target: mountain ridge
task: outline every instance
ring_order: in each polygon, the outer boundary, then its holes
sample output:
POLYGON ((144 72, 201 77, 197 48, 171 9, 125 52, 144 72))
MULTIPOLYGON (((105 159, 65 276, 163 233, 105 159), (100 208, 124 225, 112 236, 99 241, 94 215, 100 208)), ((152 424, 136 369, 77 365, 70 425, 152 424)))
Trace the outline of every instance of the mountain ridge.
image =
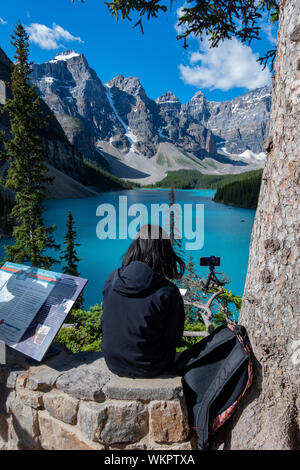
MULTIPOLYGON (((263 142, 267 135, 271 102, 271 85, 251 91, 227 101, 219 102, 206 100, 204 93, 200 90, 186 103, 182 104, 172 91, 168 91, 154 101, 148 97, 138 77, 118 75, 104 84, 89 64, 84 55, 71 50, 58 53, 51 61, 33 65, 32 80, 37 86, 42 97, 54 113, 69 140, 87 159, 96 161, 103 166, 107 165, 114 174, 115 158, 126 167, 130 161, 137 171, 141 171, 146 157, 156 164, 160 143, 168 143, 175 147, 182 155, 183 168, 190 167, 186 153, 201 161, 203 172, 226 172, 246 171, 262 167, 263 142), (215 167, 206 163, 215 162, 215 167)), ((133 178, 134 182, 149 183, 152 176, 150 170, 143 178, 133 178)), ((156 173, 160 175, 166 171, 158 165, 156 173)), ((117 177, 125 178, 121 171, 118 165, 117 177)))
MULTIPOLYGON (((89 165, 87 165, 81 152, 69 139, 61 125, 55 117, 50 107, 41 98, 41 108, 44 115, 51 117, 45 128, 37 130, 43 148, 45 153, 45 162, 48 168, 48 175, 54 177, 53 184, 46 185, 45 192, 47 198, 76 198, 93 196, 102 190, 115 189, 122 189, 124 185, 123 181, 118 181, 109 174, 96 169, 89 165)), ((4 131, 8 136, 10 133, 10 125, 8 117, 1 113, 1 109, 5 102, 12 97, 11 91, 9 85, 11 78, 13 63, 0 47, 0 131, 4 131)), ((5 201, 11 203, 15 197, 12 191, 5 190, 0 186, 0 195, 5 196, 5 201)), ((0 236, 4 235, 3 226, 3 216, 1 206, 0 208, 0 236)), ((0 176, 3 175, 7 164, 3 161, 0 161, 0 176)), ((102 166, 105 169, 109 168, 103 158, 102 166)))

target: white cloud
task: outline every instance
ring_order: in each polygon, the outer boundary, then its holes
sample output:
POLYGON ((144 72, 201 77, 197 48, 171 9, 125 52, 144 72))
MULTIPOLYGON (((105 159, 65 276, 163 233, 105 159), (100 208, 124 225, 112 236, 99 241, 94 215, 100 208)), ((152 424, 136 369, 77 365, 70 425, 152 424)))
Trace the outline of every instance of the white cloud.
POLYGON ((261 29, 266 35, 267 40, 273 45, 276 45, 277 41, 277 25, 273 23, 271 23, 269 19, 270 15, 267 11, 266 11, 262 13, 262 18, 260 19, 259 26, 261 29))
POLYGON ((65 47, 64 45, 59 43, 60 39, 68 42, 71 41, 83 42, 80 37, 75 37, 68 31, 64 29, 60 26, 53 23, 52 28, 50 28, 42 24, 32 23, 26 27, 27 32, 29 35, 29 40, 34 43, 39 45, 43 49, 51 50, 52 49, 57 49, 61 47, 65 47))
POLYGON ((262 29, 265 33, 269 42, 274 45, 278 44, 277 43, 277 32, 276 28, 269 23, 270 24, 262 24, 262 29))
MULTIPOLYGON (((177 22, 174 26, 175 30, 177 31, 178 35, 182 35, 185 31, 186 28, 185 27, 183 24, 181 25, 178 24, 178 21, 177 22)), ((179 20, 182 15, 183 17, 183 9, 188 7, 188 3, 186 1, 183 5, 176 10, 177 17, 178 19, 179 20)))
POLYGON ((199 50, 190 54, 190 65, 186 66, 180 64, 179 67, 182 80, 186 83, 200 88, 219 89, 226 91, 235 87, 241 87, 250 90, 267 85, 271 80, 271 73, 267 66, 263 71, 263 66, 256 61, 259 55, 254 53, 250 47, 242 43, 235 38, 230 39, 226 39, 216 48, 210 48, 210 43, 206 35, 201 43, 199 40, 199 50))
POLYGON ((0 24, 4 25, 8 23, 3 19, 0 17, 0 24))

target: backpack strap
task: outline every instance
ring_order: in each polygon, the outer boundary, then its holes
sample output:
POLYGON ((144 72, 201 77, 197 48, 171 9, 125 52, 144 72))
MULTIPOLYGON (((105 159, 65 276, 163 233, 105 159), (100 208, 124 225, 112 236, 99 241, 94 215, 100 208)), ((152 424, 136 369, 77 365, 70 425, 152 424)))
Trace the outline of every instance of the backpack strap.
POLYGON ((249 357, 248 370, 248 379, 244 389, 240 396, 237 399, 229 408, 224 411, 213 420, 210 424, 211 429, 215 432, 220 426, 221 426, 231 417, 235 410, 238 404, 246 392, 250 387, 252 383, 253 379, 253 373, 252 364, 250 359, 249 357))
POLYGON ((201 404, 198 410, 195 422, 198 439, 198 449, 206 449, 209 443, 208 440, 209 423, 210 417, 209 418, 210 407, 212 403, 222 391, 224 386, 230 379, 237 369, 245 362, 250 359, 242 346, 238 342, 233 349, 212 383, 206 392, 201 402, 201 404))
POLYGON ((224 325, 223 325, 214 330, 214 332, 197 343, 190 348, 182 352, 180 356, 177 360, 172 367, 172 371, 183 375, 189 370, 197 365, 197 362, 201 360, 213 350, 218 347, 227 342, 232 340, 235 335, 235 332, 231 330, 224 325))

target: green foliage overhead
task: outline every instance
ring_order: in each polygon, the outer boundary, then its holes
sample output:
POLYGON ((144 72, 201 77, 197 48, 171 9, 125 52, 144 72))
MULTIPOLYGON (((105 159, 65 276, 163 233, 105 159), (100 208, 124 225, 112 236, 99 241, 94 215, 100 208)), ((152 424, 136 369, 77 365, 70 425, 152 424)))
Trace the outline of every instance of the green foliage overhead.
MULTIPOLYGON (((178 34, 177 39, 183 39, 185 49, 187 46, 187 39, 190 37, 199 37, 202 41, 202 36, 206 33, 211 43, 211 47, 217 47, 220 42, 230 38, 235 37, 242 42, 249 45, 253 39, 261 40, 260 35, 262 13, 267 12, 271 23, 277 22, 279 15, 279 0, 188 0, 183 4, 182 14, 179 19, 178 24, 183 30, 182 34, 178 34)), ((143 19, 151 20, 168 11, 172 11, 174 4, 173 0, 112 0, 104 2, 108 7, 111 14, 116 20, 125 19, 130 21, 134 18, 133 27, 139 27, 144 34, 143 19)), ((271 69, 273 70, 275 57, 276 53, 276 49, 271 49, 263 56, 257 59, 265 68, 269 60, 271 60, 271 69)), ((78 0, 83 3, 86 0, 78 0)))
MULTIPOLYGON (((184 5, 178 24, 183 30, 182 34, 177 35, 177 39, 183 39, 185 49, 187 46, 187 39, 190 37, 198 37, 202 40, 204 34, 208 35, 212 47, 217 47, 220 42, 235 37, 242 42, 249 45, 253 39, 260 39, 261 20, 263 12, 268 12, 270 22, 278 21, 279 4, 278 0, 238 0, 234 1, 230 0, 187 0, 184 5)), ((105 2, 111 13, 116 19, 126 19, 130 21, 134 18, 134 27, 139 26, 143 34, 143 18, 152 19, 172 9, 173 1, 149 0, 113 0, 105 2)), ((271 60, 271 67, 273 70, 276 49, 268 50, 265 55, 257 60, 265 66, 270 58, 271 60)))

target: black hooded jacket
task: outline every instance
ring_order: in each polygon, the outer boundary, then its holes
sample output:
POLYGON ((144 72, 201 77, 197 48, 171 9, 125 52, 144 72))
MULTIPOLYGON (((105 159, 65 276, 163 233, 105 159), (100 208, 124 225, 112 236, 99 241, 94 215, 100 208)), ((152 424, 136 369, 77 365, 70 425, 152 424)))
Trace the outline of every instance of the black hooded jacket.
POLYGON ((163 276, 155 272, 145 263, 138 261, 133 261, 127 266, 117 269, 111 273, 104 287, 103 294, 103 312, 101 321, 103 334, 102 347, 107 365, 111 371, 117 375, 136 378, 141 377, 147 378, 154 377, 168 370, 174 359, 176 347, 180 342, 183 333, 184 323, 184 304, 178 288, 163 276))

